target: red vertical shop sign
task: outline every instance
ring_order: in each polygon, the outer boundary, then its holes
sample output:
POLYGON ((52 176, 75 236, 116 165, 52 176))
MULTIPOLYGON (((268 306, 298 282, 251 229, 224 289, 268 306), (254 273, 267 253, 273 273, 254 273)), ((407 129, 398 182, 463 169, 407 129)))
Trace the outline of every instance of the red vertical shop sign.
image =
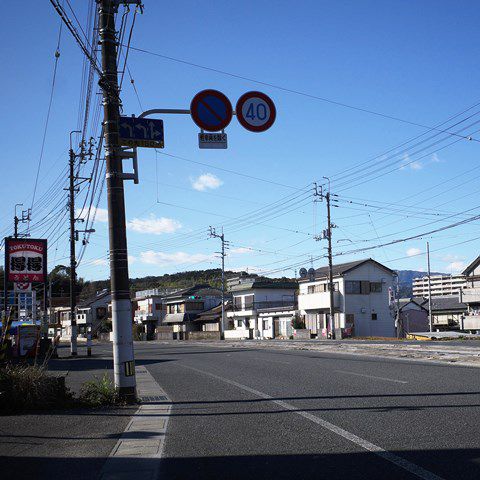
POLYGON ((8 282, 26 282, 30 283, 34 282, 45 283, 47 278, 47 239, 25 239, 5 238, 5 273, 8 282))

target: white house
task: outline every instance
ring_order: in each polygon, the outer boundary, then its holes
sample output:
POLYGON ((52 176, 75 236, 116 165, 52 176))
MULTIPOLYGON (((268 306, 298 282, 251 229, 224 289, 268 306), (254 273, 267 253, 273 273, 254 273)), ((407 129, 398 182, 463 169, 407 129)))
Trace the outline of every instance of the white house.
POLYGON ((297 284, 293 282, 275 282, 255 277, 236 277, 228 280, 228 288, 232 295, 232 310, 227 313, 230 328, 225 329, 225 338, 272 338, 281 336, 288 337, 292 334, 291 323, 296 313, 296 296, 297 284))
POLYGON ((467 313, 461 318, 460 329, 472 331, 480 331, 480 255, 469 265, 467 267, 462 273, 466 278, 466 286, 460 293, 460 301, 467 305, 467 313))
MULTIPOLYGON (((335 327, 337 339, 340 335, 340 328, 344 333, 359 336, 372 336, 395 337, 395 312, 390 308, 389 291, 393 288, 395 272, 371 258, 333 266, 335 327)), ((304 313, 306 328, 311 330, 312 334, 319 336, 327 336, 327 317, 330 305, 330 296, 328 286, 328 267, 323 267, 316 270, 313 276, 299 280, 298 308, 304 313)))

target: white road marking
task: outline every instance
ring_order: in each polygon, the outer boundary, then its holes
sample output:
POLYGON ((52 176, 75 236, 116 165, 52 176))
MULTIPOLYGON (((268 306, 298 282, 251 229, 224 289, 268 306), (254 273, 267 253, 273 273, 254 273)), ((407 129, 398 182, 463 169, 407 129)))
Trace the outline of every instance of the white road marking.
POLYGON ((409 382, 405 381, 394 379, 383 377, 373 376, 371 375, 358 373, 347 371, 336 370, 335 372, 339 373, 352 375, 364 377, 374 379, 393 382, 397 383, 406 384, 409 382))
POLYGON ((178 364, 183 367, 211 377, 250 393, 261 398, 268 400, 309 420, 334 433, 344 438, 362 448, 373 453, 424 480, 443 480, 442 478, 418 465, 410 462, 364 439, 306 411, 298 410, 296 406, 281 400, 276 400, 271 396, 265 393, 221 376, 189 366, 178 364))
POLYGON ((261 357, 255 357, 254 360, 263 361, 271 362, 274 363, 278 363, 283 364, 290 365, 290 362, 282 361, 278 360, 274 360, 268 359, 261 357))

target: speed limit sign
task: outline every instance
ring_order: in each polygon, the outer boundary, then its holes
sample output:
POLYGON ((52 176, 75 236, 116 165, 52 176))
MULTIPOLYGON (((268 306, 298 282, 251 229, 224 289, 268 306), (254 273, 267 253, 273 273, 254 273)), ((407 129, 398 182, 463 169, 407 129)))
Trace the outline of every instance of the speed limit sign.
POLYGON ((272 100, 264 93, 256 91, 252 91, 244 94, 240 97, 236 105, 236 116, 241 125, 248 130, 254 132, 263 132, 270 128, 274 123, 276 116, 276 109, 272 100))

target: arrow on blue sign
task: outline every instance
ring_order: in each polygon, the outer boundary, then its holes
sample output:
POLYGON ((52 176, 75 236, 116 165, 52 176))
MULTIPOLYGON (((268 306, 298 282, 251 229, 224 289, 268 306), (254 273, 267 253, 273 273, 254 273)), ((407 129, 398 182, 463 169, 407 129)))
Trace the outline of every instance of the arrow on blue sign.
POLYGON ((164 135, 163 120, 155 119, 128 117, 120 117, 118 124, 119 124, 119 131, 120 143, 130 146, 158 147, 163 148, 164 142, 164 135))

